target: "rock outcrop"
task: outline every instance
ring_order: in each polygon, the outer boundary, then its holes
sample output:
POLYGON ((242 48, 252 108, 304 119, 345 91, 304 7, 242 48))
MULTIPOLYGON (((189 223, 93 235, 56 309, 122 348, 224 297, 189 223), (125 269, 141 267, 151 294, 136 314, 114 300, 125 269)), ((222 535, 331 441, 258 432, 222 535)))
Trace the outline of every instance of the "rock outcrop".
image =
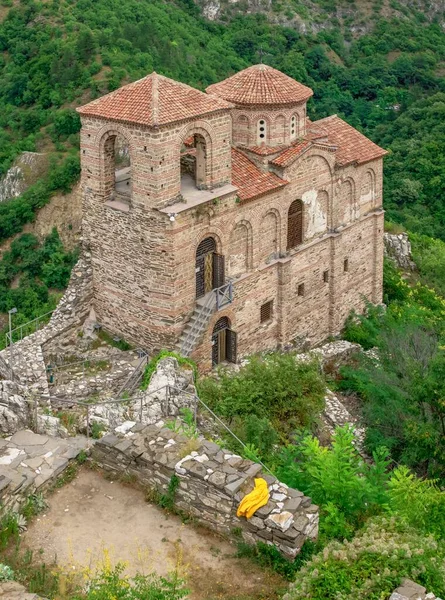
POLYGON ((46 171, 48 162, 46 155, 33 152, 23 152, 15 161, 12 167, 8 170, 6 174, 0 181, 0 202, 17 197, 20 195, 46 171))
POLYGON ((416 265, 412 259, 411 252, 411 245, 407 233, 395 234, 384 233, 384 241, 385 255, 392 259, 399 267, 405 270, 414 271, 417 269, 416 265))

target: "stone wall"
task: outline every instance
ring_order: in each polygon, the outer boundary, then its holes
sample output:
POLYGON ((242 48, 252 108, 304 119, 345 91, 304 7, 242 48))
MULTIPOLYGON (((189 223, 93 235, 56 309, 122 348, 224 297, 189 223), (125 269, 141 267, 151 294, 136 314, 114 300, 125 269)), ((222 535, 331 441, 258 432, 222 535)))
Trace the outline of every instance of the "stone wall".
POLYGON ((29 495, 42 492, 47 489, 79 453, 87 447, 87 441, 85 437, 81 436, 64 439, 56 438, 46 435, 36 434, 29 430, 20 430, 10 437, 0 440, 0 517, 4 514, 11 512, 19 512, 29 495))
MULTIPOLYGON (((55 354, 62 353, 65 348, 70 345, 77 334, 76 329, 88 315, 92 299, 92 272, 89 253, 85 251, 73 269, 68 287, 46 326, 32 334, 15 343, 13 349, 13 366, 14 376, 17 381, 27 386, 39 396, 49 396, 46 368, 44 354, 55 354)), ((0 360, 9 366, 10 360, 9 348, 0 352, 0 360)))
POLYGON ((306 539, 315 539, 318 534, 319 509, 299 491, 289 488, 274 477, 263 472, 262 466, 240 457, 203 438, 190 438, 163 426, 162 422, 155 425, 136 424, 124 434, 107 435, 96 443, 92 452, 92 460, 115 477, 125 474, 133 476, 144 486, 165 494, 173 474, 180 478, 174 501, 176 508, 192 515, 198 522, 227 536, 233 536, 236 529, 241 531, 243 539, 248 543, 264 542, 275 545, 286 558, 293 559, 297 555, 306 539), (236 516, 237 507, 242 498, 253 489, 255 477, 264 477, 269 484, 270 498, 268 504, 257 511, 250 521, 236 516))
POLYGON ((21 428, 26 427, 31 425, 32 416, 32 399, 31 395, 26 387, 13 381, 4 380, 0 382, 0 434, 13 434, 21 428))
POLYGON ((442 600, 433 594, 435 593, 427 593, 426 588, 408 579, 404 579, 399 587, 390 596, 389 600, 442 600))
POLYGON ((384 239, 385 255, 389 257, 401 268, 410 271, 418 270, 417 269, 416 265, 412 259, 411 250, 411 244, 407 233, 396 234, 384 233, 384 239))

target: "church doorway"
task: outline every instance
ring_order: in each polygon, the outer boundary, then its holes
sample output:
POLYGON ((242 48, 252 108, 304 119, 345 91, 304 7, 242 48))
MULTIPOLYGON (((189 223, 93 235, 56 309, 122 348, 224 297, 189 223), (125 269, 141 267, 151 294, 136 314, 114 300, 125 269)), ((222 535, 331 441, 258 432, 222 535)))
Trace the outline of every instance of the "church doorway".
POLYGON ((216 323, 213 329, 212 336, 212 364, 215 365, 225 362, 231 362, 236 363, 237 355, 237 334, 230 329, 230 320, 226 317, 221 317, 216 323))
POLYGON ((214 238, 208 237, 201 241, 196 252, 196 264, 195 268, 196 278, 196 298, 201 298, 214 289, 221 287, 224 283, 225 278, 224 257, 216 252, 216 243, 214 238))

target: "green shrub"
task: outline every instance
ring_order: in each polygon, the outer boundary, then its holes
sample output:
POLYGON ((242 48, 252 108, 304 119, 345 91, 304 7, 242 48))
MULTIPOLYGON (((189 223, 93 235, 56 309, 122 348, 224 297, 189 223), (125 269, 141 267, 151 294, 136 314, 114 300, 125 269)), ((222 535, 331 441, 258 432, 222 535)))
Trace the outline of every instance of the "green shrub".
MULTIPOLYGON (((231 422, 237 417, 248 418, 252 415, 260 419, 269 419, 274 427, 288 433, 295 429, 310 427, 324 407, 325 382, 317 363, 305 363, 297 362, 292 354, 284 354, 277 352, 263 358, 255 356, 251 357, 248 364, 237 373, 221 371, 218 379, 211 377, 201 379, 198 383, 199 394, 203 401, 219 415, 231 422)), ((257 421, 256 425, 266 426, 264 421, 257 421)))
POLYGON ((73 600, 109 600, 113 599, 126 600, 180 600, 188 596, 188 591, 184 586, 184 581, 178 577, 177 573, 172 573, 165 577, 160 577, 154 574, 144 575, 137 574, 133 579, 123 574, 125 569, 122 564, 118 564, 113 568, 108 568, 104 569, 91 578, 88 583, 86 595, 83 594, 74 596, 73 600))
POLYGON ((441 490, 433 481, 416 478, 405 466, 400 466, 392 473, 389 483, 389 509, 403 519, 411 526, 428 534, 432 534, 439 539, 445 539, 445 491, 441 490))
POLYGON ((299 444, 289 446, 282 451, 277 475, 280 480, 310 496, 314 502, 326 508, 328 520, 327 525, 331 523, 333 531, 329 532, 329 538, 339 534, 343 536, 364 522, 367 517, 382 511, 388 500, 386 488, 388 479, 387 468, 389 463, 385 449, 374 453, 374 464, 367 464, 360 456, 354 445, 354 434, 349 426, 337 427, 333 436, 331 448, 322 447, 316 437, 305 436, 299 444))
POLYGON ((370 600, 380 600, 388 598, 404 577, 414 580, 439 596, 445 593, 445 546, 440 544, 432 537, 428 537, 409 527, 401 520, 395 517, 390 519, 380 517, 371 519, 360 533, 350 541, 329 543, 321 552, 310 559, 299 572, 295 582, 289 587, 289 600, 301 600, 309 598, 313 600, 356 600, 361 597, 370 600))

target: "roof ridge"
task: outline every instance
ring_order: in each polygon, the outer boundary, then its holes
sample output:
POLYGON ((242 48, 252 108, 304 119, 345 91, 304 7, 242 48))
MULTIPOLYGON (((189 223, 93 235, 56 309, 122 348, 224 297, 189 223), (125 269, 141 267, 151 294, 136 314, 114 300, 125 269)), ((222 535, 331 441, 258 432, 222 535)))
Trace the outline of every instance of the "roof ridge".
POLYGON ((153 126, 157 127, 159 119, 159 79, 156 71, 153 71, 151 75, 152 79, 152 116, 153 126))

